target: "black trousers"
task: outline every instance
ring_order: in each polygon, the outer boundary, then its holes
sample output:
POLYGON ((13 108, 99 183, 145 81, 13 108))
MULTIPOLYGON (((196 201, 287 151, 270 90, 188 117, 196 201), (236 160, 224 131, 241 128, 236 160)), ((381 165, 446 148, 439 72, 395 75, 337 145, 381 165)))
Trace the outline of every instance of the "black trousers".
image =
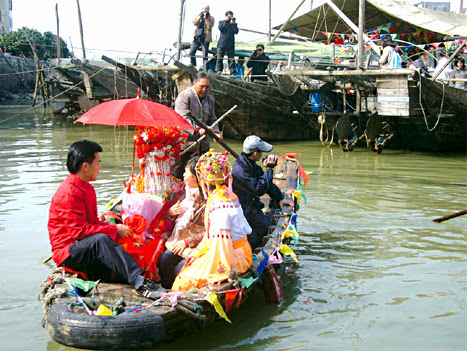
POLYGON ((229 66, 230 75, 234 75, 236 71, 235 67, 235 63, 234 56, 235 51, 232 47, 232 49, 220 48, 218 46, 217 51, 217 60, 216 67, 215 71, 218 73, 222 73, 224 67, 223 64, 223 59, 225 55, 226 54, 227 54, 229 66))
POLYGON ((70 256, 60 265, 68 268, 85 273, 92 280, 100 279, 109 282, 121 283, 134 285, 136 278, 144 272, 130 255, 119 245, 108 236, 104 234, 94 234, 75 243, 70 248, 70 256))
POLYGON ((208 52, 210 44, 210 42, 201 42, 200 40, 196 39, 192 42, 190 49, 189 55, 190 55, 191 64, 196 67, 196 58, 195 56, 197 51, 201 46, 203 57, 203 66, 205 70, 207 70, 206 69, 205 65, 208 59, 208 52))
POLYGON ((263 237, 267 234, 268 229, 272 224, 271 219, 266 216, 260 209, 253 208, 248 211, 245 215, 247 221, 252 229, 252 233, 247 236, 248 243, 249 242, 252 249, 253 250, 261 245, 263 237))
POLYGON ((159 258, 158 264, 159 266, 159 273, 161 280, 161 286, 167 289, 171 289, 176 277, 185 264, 185 259, 181 256, 173 254, 171 251, 167 250, 163 252, 159 258))

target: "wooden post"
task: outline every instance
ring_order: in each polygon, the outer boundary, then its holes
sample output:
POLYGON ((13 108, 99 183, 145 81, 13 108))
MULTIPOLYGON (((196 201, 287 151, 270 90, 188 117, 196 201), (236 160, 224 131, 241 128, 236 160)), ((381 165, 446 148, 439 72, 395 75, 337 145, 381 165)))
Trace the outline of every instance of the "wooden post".
POLYGON ((58 3, 56 3, 55 11, 56 13, 57 31, 57 66, 60 66, 61 52, 60 31, 59 33, 59 22, 58 7, 58 3))
POLYGON ((177 60, 180 61, 181 55, 181 51, 182 35, 182 31, 184 12, 184 4, 185 0, 180 0, 180 8, 179 27, 178 33, 177 50, 177 60))
POLYGON ((269 18, 268 35, 268 41, 271 41, 271 0, 269 0, 269 18))
MULTIPOLYGON (((358 27, 346 16, 332 0, 326 0, 326 4, 343 20, 345 24, 351 28, 355 33, 358 33, 359 31, 358 27)), ((363 34, 362 37, 366 43, 368 43, 376 53, 379 58, 380 55, 380 50, 379 48, 367 35, 363 34)))
POLYGON ((302 0, 295 10, 289 17, 279 30, 271 41, 274 42, 277 38, 283 31, 284 29, 288 24, 292 18, 302 5, 305 1, 306 0, 302 0))
POLYGON ((83 30, 82 23, 80 7, 79 0, 76 0, 77 4, 78 14, 79 24, 81 41, 83 57, 83 64, 86 60, 86 56, 84 42, 83 30))
POLYGON ((364 39, 363 39, 365 24, 365 0, 359 0, 359 21, 358 42, 358 54, 357 67, 361 69, 363 68, 364 46, 364 39))

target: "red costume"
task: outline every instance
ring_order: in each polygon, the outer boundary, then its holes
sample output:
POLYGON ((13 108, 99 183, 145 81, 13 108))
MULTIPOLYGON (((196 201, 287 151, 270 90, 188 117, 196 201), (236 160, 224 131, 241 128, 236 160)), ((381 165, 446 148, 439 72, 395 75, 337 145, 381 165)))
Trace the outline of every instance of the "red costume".
POLYGON ((97 233, 105 234, 115 241, 117 234, 117 229, 116 225, 101 222, 98 218, 97 213, 97 202, 94 187, 74 174, 69 174, 59 187, 52 199, 49 212, 48 228, 50 240, 52 247, 53 259, 57 266, 66 260, 70 255, 69 249, 72 244, 87 237, 91 236, 97 233))

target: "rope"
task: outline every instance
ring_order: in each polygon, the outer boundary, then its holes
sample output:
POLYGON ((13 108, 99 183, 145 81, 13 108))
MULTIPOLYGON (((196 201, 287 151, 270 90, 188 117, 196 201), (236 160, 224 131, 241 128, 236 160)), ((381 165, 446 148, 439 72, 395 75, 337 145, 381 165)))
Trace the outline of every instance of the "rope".
POLYGON ((419 70, 417 70, 417 72, 419 76, 419 102, 424 118, 425 123, 428 131, 431 132, 436 129, 437 126, 440 120, 444 102, 445 87, 444 83, 437 82, 443 86, 443 92, 442 99, 440 107, 440 111, 438 115, 438 118, 434 126, 430 129, 429 125, 428 127, 428 122, 427 117, 425 113, 424 108, 422 104, 422 85, 421 74, 419 70))
POLYGON ((327 148, 331 148, 330 147, 333 143, 334 134, 335 130, 335 128, 333 125, 332 131, 331 140, 327 146, 326 143, 327 142, 329 137, 329 133, 327 125, 326 126, 326 140, 323 140, 323 134, 325 122, 325 114, 318 116, 318 121, 320 124, 320 140, 323 146, 327 148))
MULTIPOLYGON (((78 86, 82 83, 84 82, 84 78, 83 80, 60 93, 51 98, 46 100, 35 106, 27 109, 19 113, 0 121, 0 124, 7 121, 11 119, 19 116, 27 112, 32 110, 37 107, 44 105, 49 102, 64 94, 68 91, 78 86)), ((98 71, 90 76, 88 77, 90 78, 94 76, 103 71, 107 67, 104 67, 98 71)))

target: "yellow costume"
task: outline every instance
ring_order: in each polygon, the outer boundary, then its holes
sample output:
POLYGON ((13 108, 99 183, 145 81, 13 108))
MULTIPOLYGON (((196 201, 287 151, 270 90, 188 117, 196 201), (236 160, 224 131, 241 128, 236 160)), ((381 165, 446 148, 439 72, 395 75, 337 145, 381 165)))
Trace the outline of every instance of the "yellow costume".
POLYGON ((190 265, 183 268, 177 277, 171 290, 188 290, 200 288, 206 284, 212 284, 228 279, 231 269, 236 269, 239 274, 244 273, 252 264, 252 252, 246 236, 252 231, 245 218, 237 196, 226 185, 231 181, 230 174, 231 167, 224 155, 210 151, 200 158, 197 169, 203 189, 207 191, 209 196, 205 212, 205 224, 206 232, 194 255, 195 259, 190 265))

